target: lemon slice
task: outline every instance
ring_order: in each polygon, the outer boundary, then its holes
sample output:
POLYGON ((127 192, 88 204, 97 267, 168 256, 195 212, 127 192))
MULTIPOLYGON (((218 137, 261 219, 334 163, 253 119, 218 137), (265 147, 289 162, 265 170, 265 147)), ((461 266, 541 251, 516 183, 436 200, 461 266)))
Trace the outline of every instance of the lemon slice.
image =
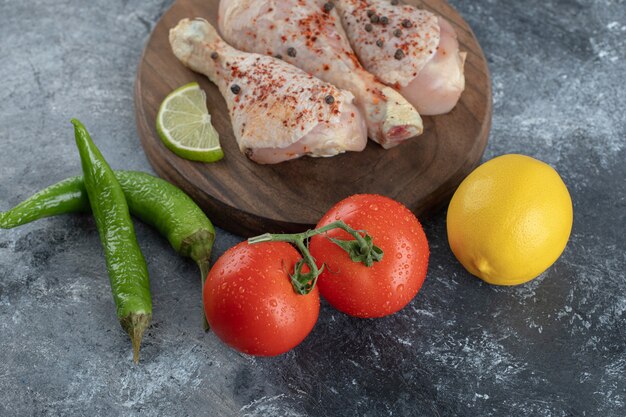
POLYGON ((215 162, 223 158, 224 154, 219 142, 219 135, 211 123, 211 118, 206 105, 206 94, 195 81, 177 89, 170 93, 161 104, 157 117, 157 131, 164 144, 173 152, 180 157, 190 160, 204 162, 215 162))

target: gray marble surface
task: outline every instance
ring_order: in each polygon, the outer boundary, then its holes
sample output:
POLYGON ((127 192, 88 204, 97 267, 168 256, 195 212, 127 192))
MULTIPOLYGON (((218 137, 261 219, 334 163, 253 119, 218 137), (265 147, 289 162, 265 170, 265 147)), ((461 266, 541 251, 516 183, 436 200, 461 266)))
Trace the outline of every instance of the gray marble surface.
MULTIPOLYGON (((282 357, 266 359, 240 355, 200 328, 199 274, 193 264, 175 255, 165 240, 144 225, 137 224, 138 238, 148 261, 153 286, 154 324, 144 340, 142 364, 133 367, 128 339, 117 323, 97 233, 90 216, 68 216, 44 220, 12 231, 0 231, 0 416, 512 416, 624 416, 626 412, 626 192, 624 184, 626 177, 626 2, 622 0, 452 0, 475 31, 488 57, 494 85, 494 125, 485 160, 504 153, 521 152, 541 159, 558 169, 570 189, 575 207, 575 221, 571 240, 561 259, 539 279, 515 288, 490 287, 466 273, 450 253, 445 234, 445 212, 424 220, 432 251, 430 271, 422 291, 402 313, 380 320, 355 320, 337 312, 324 303, 318 324, 302 345, 282 357)), ((85 122, 113 167, 152 171, 136 137, 132 93, 136 66, 149 32, 171 1, 149 0, 0 0, 0 210, 5 210, 41 188, 80 171, 69 119, 76 116, 85 122)), ((222 231, 216 244, 215 257, 240 239, 222 231)))

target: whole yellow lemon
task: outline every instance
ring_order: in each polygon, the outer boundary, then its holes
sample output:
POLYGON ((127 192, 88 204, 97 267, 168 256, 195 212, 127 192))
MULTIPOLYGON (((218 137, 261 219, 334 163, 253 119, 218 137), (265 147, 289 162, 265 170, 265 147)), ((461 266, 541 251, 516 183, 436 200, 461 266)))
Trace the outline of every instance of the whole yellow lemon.
POLYGON ((550 166, 538 160, 524 155, 510 154, 495 158, 481 165, 463 181, 451 200, 447 215, 447 230, 450 247, 456 257, 467 270, 490 284, 503 285, 517 285, 534 279, 552 265, 562 253, 570 236, 573 220, 573 209, 570 195, 559 174, 550 166))

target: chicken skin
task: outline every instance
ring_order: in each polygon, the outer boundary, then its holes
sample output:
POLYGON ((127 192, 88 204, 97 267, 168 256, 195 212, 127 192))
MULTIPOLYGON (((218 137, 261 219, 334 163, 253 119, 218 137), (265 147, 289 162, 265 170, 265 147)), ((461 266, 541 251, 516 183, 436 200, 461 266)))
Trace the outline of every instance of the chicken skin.
POLYGON ((412 105, 395 90, 383 84, 363 68, 351 47, 336 10, 323 0, 221 0, 219 10, 219 27, 224 39, 239 49, 278 57, 327 82, 353 93, 356 98, 355 103, 360 110, 366 122, 369 137, 387 149, 423 132, 422 118, 412 105))
POLYGON ((449 22, 427 11, 418 9, 413 6, 401 4, 397 1, 381 0, 334 0, 351 44, 364 67, 386 84, 395 88, 423 115, 435 115, 448 113, 455 107, 465 87, 464 66, 466 53, 460 52, 456 33, 449 22))
POLYGON ((169 39, 174 54, 187 67, 206 76, 217 85, 227 104, 235 134, 240 150, 252 160, 262 164, 273 164, 307 155, 315 157, 329 157, 348 151, 361 151, 366 147, 367 135, 365 123, 359 111, 353 103, 354 97, 351 93, 324 82, 285 62, 265 55, 253 54, 238 51, 222 40, 215 29, 204 19, 183 19, 170 32, 169 39))

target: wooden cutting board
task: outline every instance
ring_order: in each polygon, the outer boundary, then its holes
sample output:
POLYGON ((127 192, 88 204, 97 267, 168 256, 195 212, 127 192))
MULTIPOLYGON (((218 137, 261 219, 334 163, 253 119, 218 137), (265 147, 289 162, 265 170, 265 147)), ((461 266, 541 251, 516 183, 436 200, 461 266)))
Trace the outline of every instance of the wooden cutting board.
POLYGON ((148 41, 139 65, 135 87, 135 108, 139 136, 149 161, 159 175, 183 189, 202 207, 216 225, 233 233, 247 237, 265 232, 294 232, 313 227, 328 209, 343 198, 356 193, 373 193, 385 195, 402 202, 418 216, 437 208, 447 201, 465 176, 478 165, 486 146, 491 125, 492 97, 488 67, 482 51, 470 27, 454 9, 443 0, 407 1, 442 15, 453 24, 458 34, 462 50, 468 52, 466 67, 466 89, 458 105, 449 115, 424 118, 425 133, 391 150, 384 150, 371 140, 364 152, 343 154, 332 158, 304 158, 275 165, 259 165, 247 159, 238 149, 225 102, 216 86, 203 76, 192 72, 179 63, 171 51, 168 40, 168 31, 182 18, 203 17, 216 26, 219 0, 177 0, 156 25, 148 41), (173 89, 196 80, 207 93, 209 111, 220 136, 226 158, 214 164, 195 163, 177 157, 162 144, 156 131, 155 120, 160 103, 173 89))

